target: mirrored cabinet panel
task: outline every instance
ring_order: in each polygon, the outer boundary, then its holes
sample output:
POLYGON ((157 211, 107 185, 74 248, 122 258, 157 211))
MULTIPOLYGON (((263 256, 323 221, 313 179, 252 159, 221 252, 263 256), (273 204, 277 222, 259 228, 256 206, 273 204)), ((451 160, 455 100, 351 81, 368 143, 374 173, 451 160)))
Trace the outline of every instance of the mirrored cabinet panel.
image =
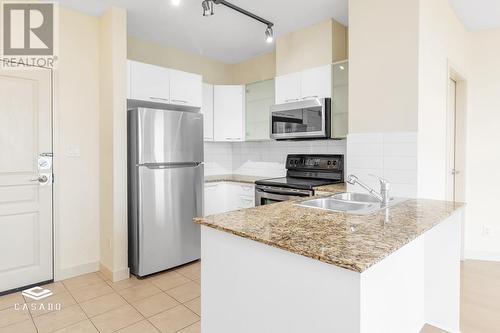
POLYGON ((333 75, 332 106, 332 115, 331 119, 332 123, 332 138, 339 139, 346 138, 348 131, 348 61, 344 61, 333 64, 333 75))
POLYGON ((274 79, 261 81, 246 85, 246 130, 245 141, 257 141, 270 140, 270 135, 269 131, 270 125, 270 118, 269 113, 270 106, 274 104, 275 98, 275 85, 274 79))

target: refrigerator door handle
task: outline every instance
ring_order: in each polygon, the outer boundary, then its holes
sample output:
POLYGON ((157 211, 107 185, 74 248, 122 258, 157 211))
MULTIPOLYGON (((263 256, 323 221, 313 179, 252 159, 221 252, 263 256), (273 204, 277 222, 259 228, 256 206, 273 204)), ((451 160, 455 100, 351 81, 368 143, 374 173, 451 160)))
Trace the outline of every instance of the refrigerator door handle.
POLYGON ((158 164, 154 163, 139 164, 138 166, 143 166, 149 169, 173 169, 177 168, 194 167, 198 167, 203 164, 201 163, 203 162, 190 162, 184 163, 180 162, 182 163, 169 163, 165 164, 159 163, 158 164))

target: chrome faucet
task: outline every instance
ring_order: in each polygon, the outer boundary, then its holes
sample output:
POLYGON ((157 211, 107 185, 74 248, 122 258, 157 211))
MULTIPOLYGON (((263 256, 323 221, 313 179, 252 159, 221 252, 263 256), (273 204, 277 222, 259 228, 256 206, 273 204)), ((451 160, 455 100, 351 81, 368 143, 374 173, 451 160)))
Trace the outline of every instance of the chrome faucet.
POLYGON ((357 184, 369 192, 373 196, 379 200, 382 204, 384 206, 388 204, 390 199, 389 192, 390 187, 390 183, 385 179, 372 174, 369 175, 378 179, 380 183, 380 194, 373 189, 364 183, 359 180, 357 176, 353 175, 349 175, 346 180, 349 184, 353 185, 357 184))

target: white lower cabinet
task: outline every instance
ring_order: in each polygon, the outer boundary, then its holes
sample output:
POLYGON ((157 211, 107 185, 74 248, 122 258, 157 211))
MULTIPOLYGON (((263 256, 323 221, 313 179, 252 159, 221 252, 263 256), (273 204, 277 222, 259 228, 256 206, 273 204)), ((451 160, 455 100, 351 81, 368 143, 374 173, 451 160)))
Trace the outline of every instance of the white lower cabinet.
POLYGON ((214 182, 210 183, 206 183, 204 195, 205 200, 204 207, 204 216, 227 212, 241 209, 250 208, 255 206, 255 186, 252 184, 232 182, 214 182))
POLYGON ((221 182, 214 182, 210 183, 206 183, 204 191, 204 215, 210 215, 217 214, 221 213, 225 211, 225 184, 221 182))

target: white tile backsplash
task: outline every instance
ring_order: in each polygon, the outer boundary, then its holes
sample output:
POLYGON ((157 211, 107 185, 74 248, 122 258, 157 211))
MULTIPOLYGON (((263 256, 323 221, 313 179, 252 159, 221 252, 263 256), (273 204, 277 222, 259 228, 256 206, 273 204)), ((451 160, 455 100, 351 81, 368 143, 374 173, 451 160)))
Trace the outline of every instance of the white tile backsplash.
MULTIPOLYGON (((348 135, 347 141, 346 168, 346 175, 353 174, 357 176, 363 181, 375 189, 379 189, 379 183, 377 179, 369 175, 372 174, 386 178, 392 185, 391 191, 393 196, 416 197, 417 193, 417 132, 398 132, 396 133, 374 133, 352 134, 348 135)), ((365 191, 358 186, 348 185, 349 191, 355 191, 362 192, 365 191)))
MULTIPOLYGON (((352 134, 345 140, 274 141, 256 142, 237 142, 233 143, 219 142, 205 142, 205 175, 232 174, 240 174, 267 177, 280 177, 286 175, 285 162, 287 154, 344 154, 346 158, 346 176, 353 173, 369 185, 378 190, 379 184, 377 179, 368 175, 372 174, 384 177, 391 182, 393 196, 416 197, 417 193, 417 132, 402 132, 400 133, 384 133, 352 134)), ((350 191, 365 191, 358 186, 348 186, 350 191)))
POLYGON ((205 164, 205 175, 215 175, 232 174, 232 148, 231 143, 221 142, 213 143, 215 142, 205 142, 204 146, 205 164))
POLYGON ((286 174, 285 163, 287 154, 345 154, 346 150, 346 140, 310 140, 306 141, 275 141, 226 143, 222 142, 205 142, 205 174, 209 175, 226 174, 230 173, 256 176, 271 177, 281 177, 286 174))

